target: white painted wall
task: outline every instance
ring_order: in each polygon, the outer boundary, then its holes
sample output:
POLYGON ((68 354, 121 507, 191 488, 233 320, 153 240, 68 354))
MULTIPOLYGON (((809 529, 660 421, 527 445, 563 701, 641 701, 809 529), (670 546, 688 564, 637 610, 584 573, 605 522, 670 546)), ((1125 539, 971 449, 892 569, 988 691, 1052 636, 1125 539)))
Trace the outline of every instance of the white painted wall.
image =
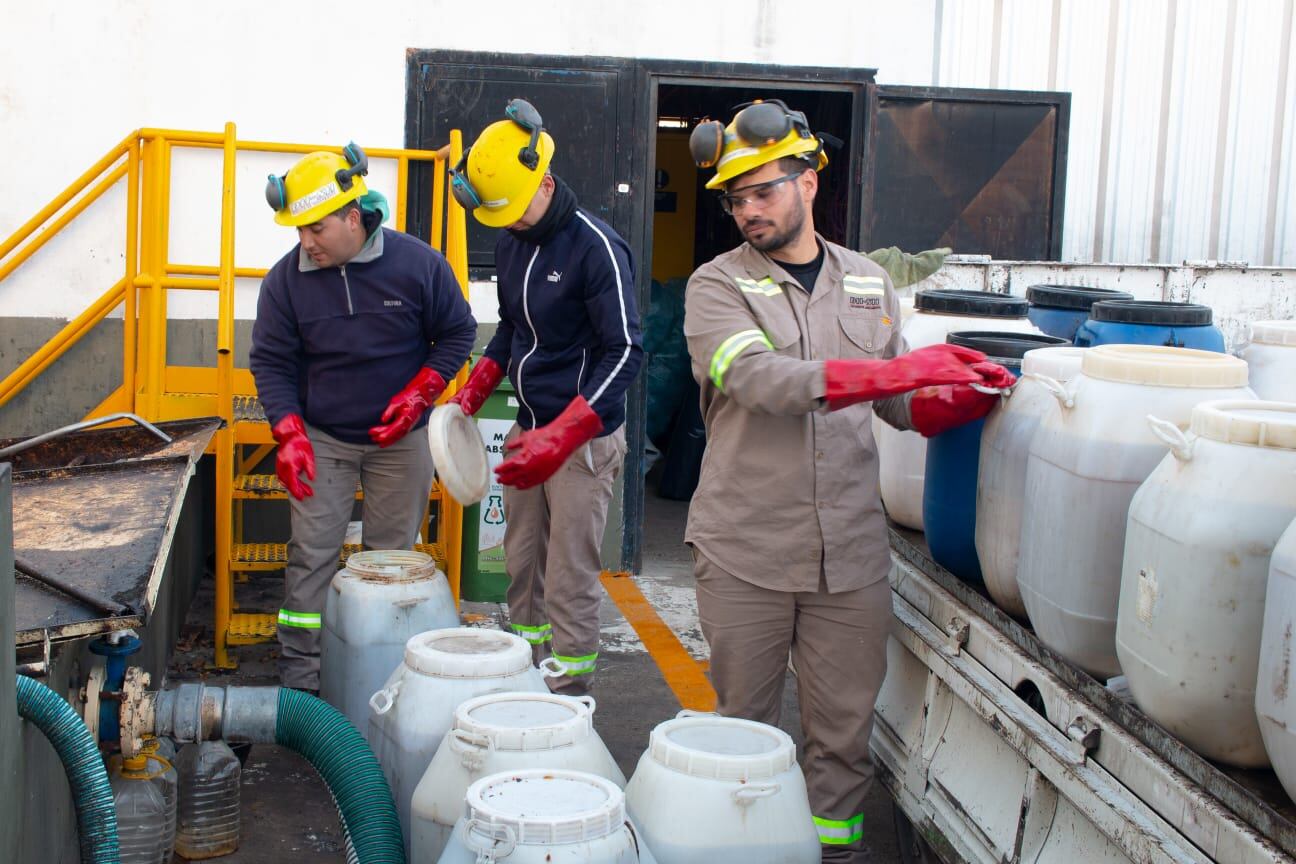
MULTIPOLYGON (((215 130, 233 119, 242 138, 394 146, 403 144, 406 50, 434 48, 877 67, 881 83, 1070 90, 1073 94, 1064 248, 1067 260, 1144 262, 1210 258, 1296 263, 1296 187, 1291 178, 1296 70, 1289 64, 1293 0, 824 0, 811 6, 786 0, 733 0, 705 5, 687 0, 561 0, 548 4, 503 0, 481 7, 445 0, 385 0, 363 6, 339 0, 202 4, 180 0, 70 0, 56 5, 15 0, 6 7, 7 50, 0 52, 0 149, 9 168, 0 202, 0 237, 6 236, 131 129, 146 126, 215 130)), ((0 315, 70 316, 108 288, 122 271, 124 196, 116 189, 83 221, 0 286, 0 315)), ((172 260, 214 264, 219 175, 214 153, 179 156, 173 199, 172 260)), ((286 170, 292 159, 250 158, 239 166, 238 265, 267 266, 293 243, 292 233, 273 225, 261 196, 265 173, 286 170)), ((175 313, 203 317, 214 314, 214 298, 173 295, 175 313)), ((253 317, 256 285, 240 285, 236 314, 253 317)), ((493 319, 489 287, 476 291, 482 320, 493 319)), ((373 186, 391 189, 392 168, 375 166, 373 186)))

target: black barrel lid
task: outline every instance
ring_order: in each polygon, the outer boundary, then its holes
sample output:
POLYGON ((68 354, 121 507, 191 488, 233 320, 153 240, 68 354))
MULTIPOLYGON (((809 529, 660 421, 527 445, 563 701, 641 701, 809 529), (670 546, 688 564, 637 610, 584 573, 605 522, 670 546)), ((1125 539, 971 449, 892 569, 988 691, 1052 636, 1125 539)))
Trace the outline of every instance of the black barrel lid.
POLYGON ((946 343, 973 349, 984 353, 992 360, 1011 360, 1018 361, 1029 351, 1040 348, 1071 344, 1068 340, 1042 334, 981 331, 958 331, 947 334, 946 343))
POLYGON ((1200 326, 1213 324, 1213 310, 1208 306, 1196 304, 1156 301, 1124 300, 1111 300, 1094 303, 1091 312, 1091 318, 1097 321, 1145 325, 1168 326, 1200 326))
POLYGON ((920 312, 994 318, 1024 318, 1029 310, 1029 304, 1024 298, 987 291, 942 289, 921 290, 915 293, 915 310, 920 312))
POLYGON ((1114 300, 1123 300, 1130 301, 1135 299, 1132 294, 1116 290, 1090 287, 1042 284, 1029 287, 1026 295, 1030 304, 1048 308, 1088 311, 1095 302, 1114 300))

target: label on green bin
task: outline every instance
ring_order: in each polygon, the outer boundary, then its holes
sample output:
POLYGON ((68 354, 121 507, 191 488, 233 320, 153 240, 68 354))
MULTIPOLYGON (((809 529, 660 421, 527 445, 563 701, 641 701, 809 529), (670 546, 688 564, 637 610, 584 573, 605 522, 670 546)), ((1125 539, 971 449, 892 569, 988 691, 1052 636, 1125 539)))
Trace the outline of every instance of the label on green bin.
POLYGON ((503 506, 503 487, 495 477, 494 469, 504 460, 504 445, 506 436, 513 424, 512 420, 491 419, 478 417, 477 423, 486 448, 490 472, 490 487, 479 508, 478 541, 478 559, 481 564, 498 563, 502 566, 504 559, 503 542, 506 525, 503 506))

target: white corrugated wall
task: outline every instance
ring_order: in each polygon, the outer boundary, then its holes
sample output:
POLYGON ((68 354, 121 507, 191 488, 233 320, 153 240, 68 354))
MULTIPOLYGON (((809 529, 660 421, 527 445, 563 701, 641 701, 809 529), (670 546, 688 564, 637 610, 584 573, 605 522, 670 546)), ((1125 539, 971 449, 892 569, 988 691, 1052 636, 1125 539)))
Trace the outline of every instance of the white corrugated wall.
POLYGON ((1296 72, 1290 62, 1294 0, 937 0, 931 84, 942 86, 1064 90, 1072 93, 1063 256, 1073 261, 1166 262, 1212 259, 1267 264, 1296 264, 1296 191, 1291 180, 1296 114, 1296 72))

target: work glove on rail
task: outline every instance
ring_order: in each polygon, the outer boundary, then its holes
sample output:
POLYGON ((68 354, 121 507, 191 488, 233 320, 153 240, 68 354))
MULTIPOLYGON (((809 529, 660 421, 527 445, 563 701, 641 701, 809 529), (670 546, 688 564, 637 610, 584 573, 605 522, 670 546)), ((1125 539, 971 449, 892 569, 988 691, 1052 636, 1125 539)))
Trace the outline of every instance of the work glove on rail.
POLYGON ((829 410, 836 410, 859 403, 887 398, 934 385, 950 385, 982 383, 982 375, 972 369, 972 365, 986 360, 984 353, 968 348, 947 344, 939 344, 918 349, 889 360, 855 359, 832 359, 825 362, 825 397, 829 410))
POLYGON ((369 435, 374 444, 385 448, 397 442, 411 430, 446 387, 446 382, 436 371, 428 367, 422 367, 406 386, 391 399, 381 418, 381 424, 370 428, 369 435))
POLYGON ((583 396, 577 395, 553 422, 523 433, 505 445, 511 455, 494 470, 501 484, 523 489, 531 488, 549 479, 578 448, 595 438, 603 429, 603 423, 583 396))
MULTIPOLYGON (((915 392, 910 401, 911 424, 923 437, 931 437, 982 418, 989 414, 1002 397, 997 393, 983 393, 966 384, 927 386, 915 392)), ((970 368, 980 376, 979 385, 1004 391, 1013 385, 1016 379, 1009 370, 993 362, 983 361, 972 364, 970 368)))
POLYGON ((482 356, 472 369, 466 382, 447 402, 459 405, 466 416, 473 416, 482 406, 504 377, 504 370, 491 358, 482 356))
POLYGON ((299 478, 303 472, 309 480, 315 480, 315 460, 313 448, 308 438, 302 417, 296 414, 288 414, 272 428, 272 436, 278 445, 276 453, 276 475, 289 494, 298 501, 313 496, 313 489, 299 478))

